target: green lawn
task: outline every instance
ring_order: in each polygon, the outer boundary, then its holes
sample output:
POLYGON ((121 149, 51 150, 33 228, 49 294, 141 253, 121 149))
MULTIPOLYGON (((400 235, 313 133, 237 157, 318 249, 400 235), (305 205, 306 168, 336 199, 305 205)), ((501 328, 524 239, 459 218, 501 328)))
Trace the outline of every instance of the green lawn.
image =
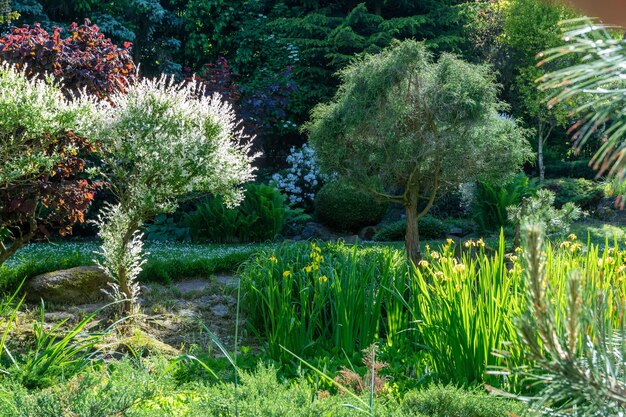
MULTIPOLYGON (((230 244, 232 245, 168 243, 147 242, 145 246, 147 262, 139 279, 145 281, 153 281, 167 283, 183 278, 211 275, 216 272, 236 270, 238 266, 257 250, 271 246, 271 244, 230 244)), ((22 279, 55 270, 94 264, 99 247, 97 241, 69 242, 31 243, 22 248, 0 268, 0 290, 10 289, 18 284, 22 279)))

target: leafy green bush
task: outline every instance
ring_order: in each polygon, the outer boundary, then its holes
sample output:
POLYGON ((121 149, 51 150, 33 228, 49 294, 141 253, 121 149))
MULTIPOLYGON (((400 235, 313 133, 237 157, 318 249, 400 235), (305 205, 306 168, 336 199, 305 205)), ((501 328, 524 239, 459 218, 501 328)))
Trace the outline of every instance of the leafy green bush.
POLYGON ((196 210, 185 215, 183 225, 190 229, 192 240, 196 242, 229 243, 258 242, 273 240, 280 234, 289 218, 293 213, 286 203, 285 197, 275 188, 267 185, 250 184, 246 186, 245 198, 239 206, 231 209, 226 206, 220 197, 211 197, 198 204, 196 210))
POLYGON ((144 233, 146 240, 150 241, 167 242, 188 242, 191 240, 189 228, 187 227, 182 227, 176 223, 173 217, 169 217, 164 214, 157 215, 152 223, 147 225, 144 233))
POLYGON ((561 208, 567 203, 573 203, 585 210, 593 209, 596 204, 604 197, 604 185, 598 183, 584 178, 562 178, 545 181, 544 187, 555 193, 555 199, 554 203, 557 208, 561 208))
POLYGON ((530 195, 537 189, 536 181, 530 181, 522 172, 516 176, 507 184, 503 186, 494 186, 487 183, 478 183, 476 187, 476 191, 474 199, 473 216, 476 222, 482 230, 496 230, 507 225, 508 221, 507 207, 514 205, 519 204, 523 197, 530 195))
POLYGON ((380 230, 374 235, 373 240, 381 242, 390 241, 400 241, 404 240, 406 232, 406 220, 403 219, 382 226, 380 230))
MULTIPOLYGON (((420 238, 427 239, 438 239, 444 237, 449 230, 448 225, 440 220, 430 215, 425 215, 418 221, 420 238)), ((406 220, 400 220, 384 226, 379 231, 374 237, 373 240, 378 241, 395 241, 404 240, 406 232, 406 220)))
POLYGON ((323 186, 317 194, 315 198, 315 212, 323 223, 337 230, 352 232, 358 232, 362 227, 377 224, 383 217, 386 211, 387 205, 374 201, 370 195, 351 186, 345 182, 345 180, 338 179, 323 186))
POLYGON ((433 385, 423 390, 410 391, 405 397, 402 405, 402 409, 407 417, 503 417, 511 415, 522 415, 524 408, 522 403, 500 398, 478 391, 468 391, 452 386, 433 385))
POLYGON ((547 234, 554 234, 563 235, 567 233, 572 222, 578 219, 584 214, 578 206, 571 202, 567 202, 560 208, 555 208, 555 194, 551 191, 546 189, 542 189, 537 191, 536 195, 524 198, 520 204, 516 206, 511 206, 506 209, 510 219, 516 226, 516 242, 519 242, 519 231, 521 226, 525 223, 531 223, 540 224, 547 234))

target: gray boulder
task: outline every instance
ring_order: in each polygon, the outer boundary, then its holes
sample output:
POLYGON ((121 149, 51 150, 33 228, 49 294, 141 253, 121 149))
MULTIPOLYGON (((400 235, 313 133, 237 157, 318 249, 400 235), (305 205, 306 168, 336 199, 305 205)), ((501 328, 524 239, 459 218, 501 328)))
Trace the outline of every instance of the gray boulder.
POLYGON ((303 240, 316 239, 326 241, 335 240, 338 236, 326 227, 319 223, 313 222, 308 222, 304 227, 300 237, 303 240))
POLYGON ((39 302, 41 298, 45 302, 63 304, 78 304, 91 303, 104 300, 106 296, 101 289, 108 289, 109 278, 102 269, 96 266, 85 266, 56 271, 43 274, 37 276, 28 281, 25 286, 28 301, 39 302))

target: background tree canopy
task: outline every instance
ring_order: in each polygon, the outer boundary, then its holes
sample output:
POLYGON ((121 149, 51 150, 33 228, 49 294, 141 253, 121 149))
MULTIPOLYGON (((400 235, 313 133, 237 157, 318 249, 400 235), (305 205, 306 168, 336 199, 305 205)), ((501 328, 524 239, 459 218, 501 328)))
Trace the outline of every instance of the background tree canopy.
MULTIPOLYGON (((66 27, 73 22, 81 23, 87 17, 117 44, 132 42, 131 52, 143 75, 175 74, 180 79, 196 75, 207 81, 211 89, 227 94, 252 133, 257 136, 256 145, 265 154, 257 165, 268 168, 282 167, 290 148, 304 143, 306 139, 300 130, 316 104, 330 100, 339 86, 338 72, 360 54, 381 52, 394 39, 424 41, 427 48, 437 56, 443 52, 451 52, 471 62, 492 64, 501 86, 499 98, 511 105, 511 113, 535 132, 532 143, 539 157, 537 166, 527 168, 549 178, 571 175, 593 177, 594 172, 585 166, 598 145, 586 147, 579 155, 572 152, 567 131, 572 122, 567 114, 573 103, 565 103, 549 111, 543 104, 546 94, 535 89, 535 79, 558 65, 536 68, 536 52, 559 45, 560 35, 557 21, 577 15, 562 5, 538 0, 432 0, 422 1, 398 0, 119 0, 103 2, 92 0, 12 0, 6 10, 13 10, 21 16, 11 24, 18 26, 40 22, 50 33, 54 26, 66 27)), ((0 30, 8 30, 9 26, 0 24, 0 30)))
POLYGON ((144 75, 155 75, 165 72, 181 77, 200 72, 205 65, 215 63, 221 56, 227 60, 242 103, 248 98, 247 107, 269 108, 268 117, 249 111, 243 117, 269 120, 263 128, 255 131, 270 165, 280 164, 289 148, 305 141, 298 127, 307 120, 314 105, 331 98, 339 83, 334 74, 358 54, 379 52, 395 38, 424 40, 433 51, 450 51, 465 55, 471 48, 465 29, 476 7, 474 1, 458 0, 432 0, 416 2, 407 0, 333 1, 302 0, 119 0, 106 2, 90 0, 13 0, 11 8, 21 16, 11 23, 17 26, 39 22, 50 32, 54 26, 66 27, 73 22, 81 23, 87 17, 118 45, 126 41, 132 42, 132 54, 144 75), (284 87, 288 82, 293 86, 283 99, 276 99, 275 90, 284 87), (284 79, 287 70, 289 79, 284 79))

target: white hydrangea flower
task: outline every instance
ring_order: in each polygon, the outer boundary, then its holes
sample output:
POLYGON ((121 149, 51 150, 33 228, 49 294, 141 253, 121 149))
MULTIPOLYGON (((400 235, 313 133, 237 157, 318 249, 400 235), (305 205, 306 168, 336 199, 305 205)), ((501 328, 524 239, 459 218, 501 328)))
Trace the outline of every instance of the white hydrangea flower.
POLYGON ((286 194, 291 204, 298 205, 310 205, 313 201, 317 192, 321 186, 333 177, 320 175, 320 168, 315 158, 315 150, 306 144, 299 148, 291 147, 290 152, 286 159, 289 166, 285 174, 276 173, 272 177, 272 182, 275 186, 286 194))

